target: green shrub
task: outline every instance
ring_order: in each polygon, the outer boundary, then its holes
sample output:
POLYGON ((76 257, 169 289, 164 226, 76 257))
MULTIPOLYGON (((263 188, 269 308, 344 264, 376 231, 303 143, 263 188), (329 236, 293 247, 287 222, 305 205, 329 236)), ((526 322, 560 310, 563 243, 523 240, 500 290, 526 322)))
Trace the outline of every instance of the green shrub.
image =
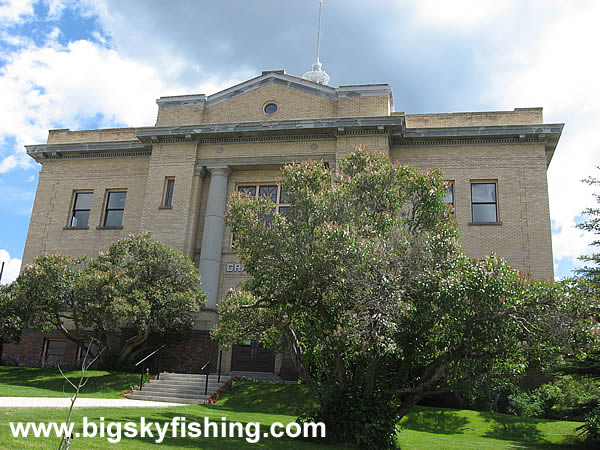
POLYGON ((345 444, 366 450, 395 448, 394 440, 398 418, 389 412, 394 409, 382 399, 376 396, 365 399, 361 391, 339 391, 334 386, 319 395, 317 407, 310 413, 299 418, 299 422, 322 422, 327 424, 327 439, 331 441, 345 444))
POLYGON ((509 405, 508 412, 520 416, 537 417, 541 418, 571 420, 579 420, 584 419, 577 410, 578 406, 589 402, 600 396, 600 381, 592 380, 574 376, 564 376, 551 383, 545 384, 535 389, 514 393, 508 396, 509 405))
POLYGON ((580 427, 584 435, 588 441, 595 442, 600 442, 600 405, 598 405, 589 413, 585 417, 585 424, 580 427))

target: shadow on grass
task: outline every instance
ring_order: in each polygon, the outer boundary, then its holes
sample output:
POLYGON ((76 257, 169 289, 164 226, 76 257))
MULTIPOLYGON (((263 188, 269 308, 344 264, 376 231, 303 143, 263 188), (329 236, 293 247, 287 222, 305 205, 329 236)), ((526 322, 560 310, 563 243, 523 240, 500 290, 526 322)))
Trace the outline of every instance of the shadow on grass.
MULTIPOLYGON (((419 438, 428 440, 435 439, 449 439, 455 446, 464 441, 483 439, 481 443, 485 444, 485 439, 493 440, 497 443, 504 441, 507 447, 530 448, 566 449, 571 448, 583 448, 583 443, 575 434, 573 424, 568 422, 512 416, 503 414, 464 410, 442 409, 427 407, 415 407, 400 423, 400 437, 403 431, 414 431, 427 434, 419 438)), ((419 441, 420 445, 426 441, 419 441)))
POLYGON ((501 414, 480 413, 480 417, 489 424, 489 428, 482 436, 488 438, 507 440, 518 442, 529 448, 582 448, 583 442, 576 436, 565 436, 560 443, 549 441, 549 434, 540 430, 540 425, 557 423, 553 420, 524 417, 518 417, 501 414))
POLYGON ((544 442, 544 434, 538 428, 537 423, 528 421, 521 417, 514 417, 497 415, 492 418, 491 417, 482 415, 485 421, 489 423, 490 429, 483 435, 486 437, 500 439, 523 440, 537 442, 544 442))
POLYGON ((465 417, 461 417, 456 411, 450 410, 415 411, 407 415, 401 424, 402 429, 409 429, 414 431, 418 431, 439 434, 457 434, 462 432, 468 421, 465 417))
MULTIPOLYGON (((28 396, 27 388, 33 388, 62 394, 64 392, 68 394, 73 393, 73 389, 56 368, 0 367, 0 396, 28 396), (26 388, 11 392, 11 386, 26 388)), ((89 380, 82 391, 82 396, 106 393, 110 395, 116 395, 134 382, 139 384, 139 375, 130 373, 118 372, 91 371, 89 380)), ((78 370, 64 371, 71 381, 77 382, 81 374, 78 370)), ((32 392, 31 396, 37 396, 40 392, 32 392)))
POLYGON ((212 408, 224 411, 251 412, 273 414, 296 415, 309 409, 314 405, 312 394, 307 386, 294 384, 262 383, 256 383, 243 381, 234 385, 233 391, 229 393, 223 398, 213 405, 212 408))

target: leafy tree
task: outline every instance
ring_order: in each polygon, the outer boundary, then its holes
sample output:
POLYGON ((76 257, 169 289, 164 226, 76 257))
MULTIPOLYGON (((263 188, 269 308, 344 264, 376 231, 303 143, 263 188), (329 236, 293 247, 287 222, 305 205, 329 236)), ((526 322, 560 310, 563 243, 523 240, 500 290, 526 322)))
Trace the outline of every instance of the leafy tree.
POLYGON ((91 335, 111 350, 107 354, 118 352, 117 364, 124 363, 130 355, 142 346, 152 334, 164 340, 176 340, 186 335, 193 326, 193 313, 198 312, 205 303, 206 294, 199 288, 200 282, 197 270, 188 258, 154 239, 147 233, 140 235, 134 235, 116 242, 104 253, 100 253, 96 259, 74 258, 62 255, 46 255, 38 257, 32 265, 25 268, 14 285, 15 301, 26 314, 23 318, 30 327, 44 331, 59 330, 69 339, 81 345, 86 336, 91 335), (126 337, 124 345, 117 349, 110 336, 115 333, 123 333, 126 337))
POLYGON ((72 332, 65 325, 65 321, 72 320, 74 316, 73 311, 77 309, 75 290, 82 275, 79 269, 83 260, 69 257, 64 255, 43 255, 35 259, 34 264, 26 267, 12 285, 14 305, 22 312, 21 318, 29 327, 45 331, 58 330, 62 332, 66 338, 78 344, 82 343, 79 330, 72 332))
POLYGON ((3 354, 3 347, 4 343, 19 343, 23 329, 23 322, 21 316, 17 310, 13 301, 12 290, 9 286, 4 285, 0 285, 0 362, 3 354))
MULTIPOLYGON (((583 255, 578 258, 588 264, 581 269, 576 270, 578 274, 589 280, 596 286, 600 286, 600 253, 595 252, 590 255, 583 255)), ((581 213, 587 216, 585 221, 577 225, 578 228, 592 233, 596 235, 600 235, 600 207, 588 207, 581 213)), ((600 186, 600 179, 592 177, 587 177, 583 182, 592 186, 600 186)), ((600 238, 596 237, 591 246, 596 248, 600 247, 600 238)), ((600 194, 594 193, 593 195, 597 203, 600 203, 600 194)))
POLYGON ((302 379, 311 387, 318 401, 318 407, 304 417, 326 422, 329 437, 364 448, 392 447, 397 421, 425 396, 445 391, 487 373, 512 374, 523 372, 529 352, 544 355, 558 343, 572 346, 592 337, 588 334, 575 332, 584 328, 577 297, 564 296, 567 286, 530 282, 495 255, 479 263, 463 254, 458 241, 459 233, 443 200, 445 189, 442 174, 393 165, 386 156, 361 149, 341 162, 336 173, 316 161, 285 166, 280 179, 291 208, 271 222, 264 219, 274 211, 269 199, 254 200, 244 194, 234 195, 230 201, 227 219, 234 234, 239 256, 251 278, 237 291, 232 291, 219 307, 221 323, 212 335, 223 344, 231 344, 252 336, 274 349, 290 351, 302 379))
MULTIPOLYGON (((575 272, 583 278, 579 284, 582 295, 589 299, 596 299, 600 297, 600 253, 595 251, 591 254, 578 257, 587 265, 575 272)), ((564 374, 574 374, 594 378, 600 378, 600 350, 594 349, 582 358, 568 358, 565 363, 557 368, 556 372, 564 374)), ((583 427, 587 435, 591 440, 600 441, 600 398, 579 407, 588 412, 586 423, 583 427)), ((578 228, 592 233, 597 237, 592 241, 591 246, 597 249, 600 245, 600 207, 588 207, 581 213, 587 216, 585 221, 577 225, 578 228)), ((582 181, 594 187, 600 186, 600 179, 591 176, 582 181)), ((593 193, 596 203, 600 203, 600 194, 593 193)), ((598 319, 598 313, 595 318, 598 319)))

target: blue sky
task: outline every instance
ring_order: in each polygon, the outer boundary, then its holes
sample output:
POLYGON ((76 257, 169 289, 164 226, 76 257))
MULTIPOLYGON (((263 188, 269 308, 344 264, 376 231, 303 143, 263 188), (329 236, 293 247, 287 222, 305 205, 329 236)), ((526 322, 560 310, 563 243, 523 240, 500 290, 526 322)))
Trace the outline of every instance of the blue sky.
MULTIPOLYGON (((259 74, 262 70, 281 69, 300 77, 314 62, 318 0, 137 1, 127 0, 0 0, 0 175, 0 260, 7 263, 2 282, 14 280, 19 270, 40 167, 24 154, 24 145, 45 142, 49 128, 87 129, 102 127, 153 125, 156 115, 156 97, 194 93, 210 94, 259 74)), ((546 0, 515 1, 443 0, 396 1, 325 0, 322 36, 321 59, 333 85, 368 83, 389 83, 393 86, 396 110, 410 113, 491 110, 511 110, 516 107, 544 106, 545 122, 567 124, 548 173, 556 276, 567 276, 579 263, 576 257, 588 251, 591 238, 575 228, 585 207, 593 205, 592 189, 579 181, 598 172, 600 145, 594 134, 600 119, 600 70, 595 43, 600 42, 600 2, 581 0, 577 2, 546 0)))

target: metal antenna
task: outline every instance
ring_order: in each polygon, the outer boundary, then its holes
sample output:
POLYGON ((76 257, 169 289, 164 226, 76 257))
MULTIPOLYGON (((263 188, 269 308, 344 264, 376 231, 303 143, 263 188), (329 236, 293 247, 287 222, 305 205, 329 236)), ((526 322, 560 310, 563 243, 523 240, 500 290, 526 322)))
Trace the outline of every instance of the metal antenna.
POLYGON ((321 24, 323 5, 323 0, 320 0, 319 16, 318 27, 316 55, 316 59, 312 66, 312 70, 304 73, 303 78, 316 83, 320 84, 327 85, 330 79, 329 75, 322 69, 322 65, 320 61, 320 40, 321 24))
POLYGON ((317 53, 316 60, 319 61, 320 59, 320 39, 321 23, 323 4, 323 0, 320 0, 320 7, 319 14, 318 27, 317 46, 317 53))

